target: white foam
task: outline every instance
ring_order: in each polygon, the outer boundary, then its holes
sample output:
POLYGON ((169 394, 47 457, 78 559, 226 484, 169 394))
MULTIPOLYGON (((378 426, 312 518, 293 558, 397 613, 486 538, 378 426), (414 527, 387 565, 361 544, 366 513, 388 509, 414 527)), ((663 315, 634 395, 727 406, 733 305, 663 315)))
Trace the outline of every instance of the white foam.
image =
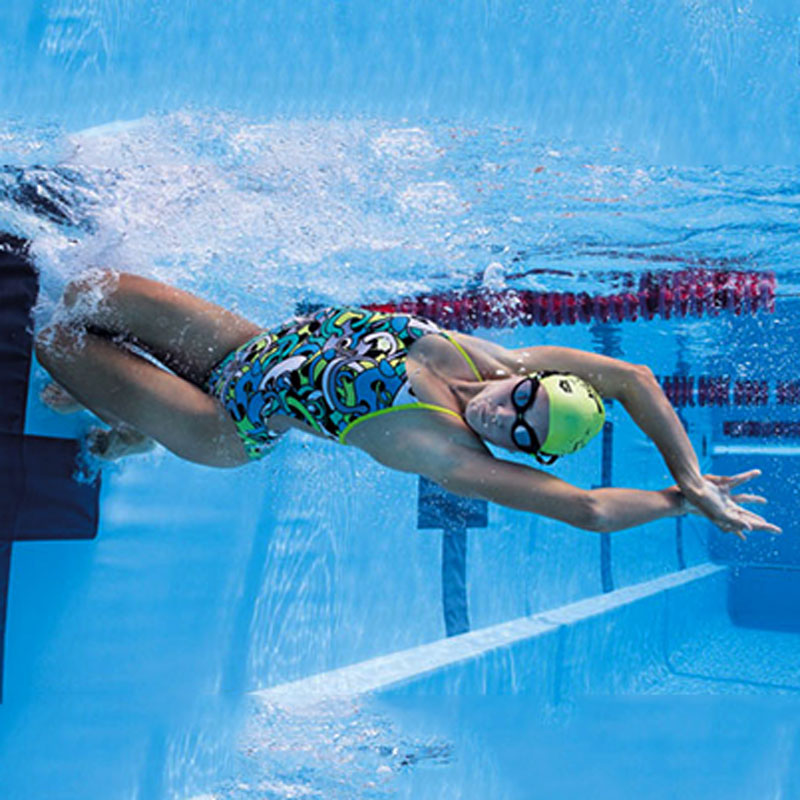
POLYGON ((446 181, 436 181, 432 182, 422 182, 411 184, 400 194, 399 201, 404 209, 430 215, 440 215, 466 212, 466 206, 460 199, 454 187, 446 181))
POLYGON ((411 128, 387 129, 372 140, 372 147, 375 152, 383 156, 404 160, 420 160, 425 161, 437 158, 441 155, 442 150, 436 147, 429 133, 418 127, 411 128))

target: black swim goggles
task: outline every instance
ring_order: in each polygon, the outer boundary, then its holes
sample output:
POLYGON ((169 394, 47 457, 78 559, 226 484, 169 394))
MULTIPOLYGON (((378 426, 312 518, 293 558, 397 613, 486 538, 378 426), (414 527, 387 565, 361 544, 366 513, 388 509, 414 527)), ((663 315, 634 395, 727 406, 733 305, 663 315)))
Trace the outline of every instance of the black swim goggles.
POLYGON ((540 453, 541 445, 535 431, 524 418, 524 412, 533 405, 540 386, 540 379, 553 372, 541 372, 522 379, 514 388, 511 393, 511 400, 516 412, 516 419, 511 429, 511 439, 515 446, 521 451, 535 456, 540 463, 548 465, 554 463, 559 456, 555 455, 543 454, 549 456, 549 460, 544 459, 540 453))

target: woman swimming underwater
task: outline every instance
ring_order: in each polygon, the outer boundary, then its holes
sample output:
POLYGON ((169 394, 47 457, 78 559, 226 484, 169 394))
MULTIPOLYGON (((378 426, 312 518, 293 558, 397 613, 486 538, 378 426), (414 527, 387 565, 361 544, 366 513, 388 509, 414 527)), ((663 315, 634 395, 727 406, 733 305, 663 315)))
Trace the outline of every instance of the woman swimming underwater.
POLYGON ((730 493, 734 488, 761 473, 756 469, 733 476, 700 475, 699 462, 681 423, 648 367, 565 347, 541 346, 510 350, 476 337, 443 330, 427 319, 400 314, 383 314, 352 307, 325 308, 271 332, 180 289, 132 274, 101 269, 67 284, 56 320, 36 335, 36 355, 55 381, 44 390, 42 401, 62 413, 88 408, 112 428, 93 432, 90 446, 97 455, 110 459, 149 449, 155 440, 178 456, 203 465, 234 468, 264 456, 290 427, 357 447, 388 467, 426 476, 452 492, 547 516, 586 530, 610 532, 685 513, 702 514, 722 529, 744 537, 744 530, 782 531, 739 504, 767 502, 759 495, 730 493), (677 484, 658 491, 617 488, 582 489, 542 470, 494 457, 485 444, 528 453, 544 464, 583 447, 602 427, 605 415, 602 397, 617 399, 660 451, 677 484), (129 345, 137 346, 168 367, 168 371, 134 353, 129 345))

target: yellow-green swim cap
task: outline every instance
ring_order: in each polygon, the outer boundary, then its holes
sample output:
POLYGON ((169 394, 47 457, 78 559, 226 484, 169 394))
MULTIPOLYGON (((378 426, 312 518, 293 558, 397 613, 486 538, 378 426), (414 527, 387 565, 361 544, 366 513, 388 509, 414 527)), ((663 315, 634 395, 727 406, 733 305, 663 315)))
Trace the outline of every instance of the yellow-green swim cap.
POLYGON ((567 373, 540 372, 534 374, 539 376, 540 387, 546 391, 549 401, 549 419, 548 434, 539 451, 544 455, 560 456, 573 453, 582 448, 602 429, 605 419, 605 408, 601 398, 595 388, 578 376, 567 373))

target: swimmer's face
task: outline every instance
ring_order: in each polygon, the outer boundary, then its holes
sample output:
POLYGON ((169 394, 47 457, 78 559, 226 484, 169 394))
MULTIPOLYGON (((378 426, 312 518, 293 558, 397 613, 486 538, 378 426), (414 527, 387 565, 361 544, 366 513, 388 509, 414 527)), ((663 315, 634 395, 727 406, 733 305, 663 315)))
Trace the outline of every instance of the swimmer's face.
MULTIPOLYGON (((490 443, 508 450, 520 452, 512 437, 512 431, 517 421, 517 411, 512 400, 512 393, 522 379, 519 375, 505 379, 488 382, 482 390, 466 404, 465 419, 470 428, 481 438, 490 443)), ((545 390, 536 392, 534 402, 523 413, 523 419, 535 432, 539 442, 544 442, 547 437, 549 422, 549 399, 545 390)))

